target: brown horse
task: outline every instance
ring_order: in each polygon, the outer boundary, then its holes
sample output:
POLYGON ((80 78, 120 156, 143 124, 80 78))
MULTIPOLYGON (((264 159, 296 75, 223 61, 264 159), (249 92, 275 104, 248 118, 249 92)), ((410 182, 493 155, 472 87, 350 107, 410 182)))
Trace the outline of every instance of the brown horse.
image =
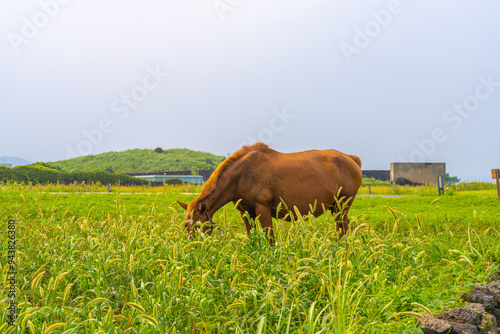
POLYGON ((258 217, 262 228, 268 232, 271 244, 274 244, 272 217, 289 218, 289 209, 294 216, 296 211, 303 215, 309 213, 319 216, 328 210, 337 215, 337 229, 342 237, 347 231, 349 225, 348 212, 362 181, 361 161, 357 156, 345 154, 335 150, 312 150, 294 153, 281 153, 269 148, 265 143, 258 143, 248 146, 244 146, 220 164, 203 187, 199 197, 187 204, 177 201, 187 212, 185 226, 191 234, 197 222, 204 223, 204 232, 211 233, 214 225, 211 218, 215 212, 227 203, 240 201, 237 208, 240 212, 249 236, 251 231, 251 224, 245 213, 254 220, 258 217), (344 200, 341 211, 339 203, 340 198, 344 200))

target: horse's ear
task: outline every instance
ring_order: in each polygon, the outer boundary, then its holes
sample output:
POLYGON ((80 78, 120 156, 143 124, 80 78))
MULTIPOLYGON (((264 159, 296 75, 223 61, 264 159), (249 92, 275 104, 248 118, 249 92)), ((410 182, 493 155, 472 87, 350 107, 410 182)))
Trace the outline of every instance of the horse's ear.
POLYGON ((201 213, 202 212, 206 211, 206 204, 202 203, 204 204, 201 204, 199 210, 200 208, 201 213))
POLYGON ((188 205, 187 204, 180 201, 177 201, 178 204, 185 210, 187 210, 188 205))

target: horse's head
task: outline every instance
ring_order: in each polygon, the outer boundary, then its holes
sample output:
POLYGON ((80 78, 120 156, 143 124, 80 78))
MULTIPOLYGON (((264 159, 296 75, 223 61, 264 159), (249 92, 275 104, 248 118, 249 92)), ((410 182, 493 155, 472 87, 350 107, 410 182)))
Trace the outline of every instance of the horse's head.
POLYGON ((185 226, 189 234, 193 236, 194 230, 195 231, 201 227, 203 232, 209 235, 212 233, 215 223, 213 223, 209 215, 207 206, 203 203, 198 202, 197 200, 193 200, 188 204, 178 201, 177 201, 180 206, 186 210, 185 226))

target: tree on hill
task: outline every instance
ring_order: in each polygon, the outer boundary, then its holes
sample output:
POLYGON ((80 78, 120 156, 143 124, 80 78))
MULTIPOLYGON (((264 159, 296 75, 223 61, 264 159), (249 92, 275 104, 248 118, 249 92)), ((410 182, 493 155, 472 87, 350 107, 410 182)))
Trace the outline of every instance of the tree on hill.
POLYGON ((455 176, 451 177, 449 173, 446 173, 445 180, 446 178, 446 182, 448 185, 452 185, 460 183, 461 180, 457 177, 455 176))

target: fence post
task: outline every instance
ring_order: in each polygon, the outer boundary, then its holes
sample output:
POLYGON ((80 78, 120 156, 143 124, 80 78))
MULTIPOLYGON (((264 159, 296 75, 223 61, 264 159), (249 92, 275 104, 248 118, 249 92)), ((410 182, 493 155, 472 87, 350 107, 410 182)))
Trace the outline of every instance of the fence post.
POLYGON ((496 180, 497 190, 499 201, 500 199, 500 171, 499 169, 496 169, 496 174, 495 172, 496 180))
POLYGON ((439 177, 438 175, 438 190, 440 196, 442 192, 444 195, 444 178, 441 174, 439 177))
POLYGON ((108 192, 111 193, 112 191, 112 185, 110 182, 108 185, 108 192))

